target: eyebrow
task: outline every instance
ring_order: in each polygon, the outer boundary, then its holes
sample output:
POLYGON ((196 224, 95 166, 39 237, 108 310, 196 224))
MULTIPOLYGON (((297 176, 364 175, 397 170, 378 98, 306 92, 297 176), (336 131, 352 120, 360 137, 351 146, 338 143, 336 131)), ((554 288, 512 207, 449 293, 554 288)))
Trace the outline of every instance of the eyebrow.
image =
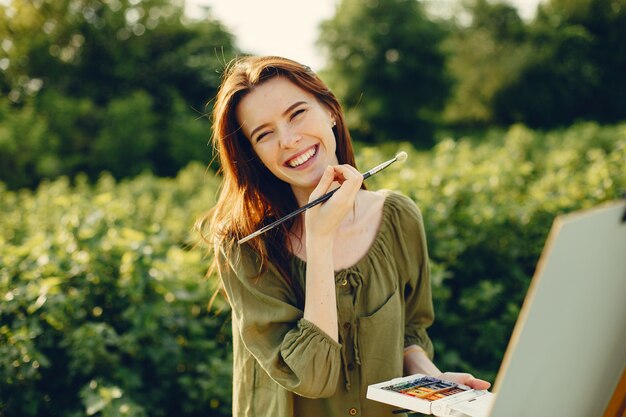
MULTIPOLYGON (((295 108, 302 104, 307 104, 307 102, 305 101, 297 101, 288 107, 282 114, 284 116, 294 109, 295 108)), ((255 133, 268 125, 268 122, 257 127, 250 132, 250 136, 251 140, 253 138, 255 133)))

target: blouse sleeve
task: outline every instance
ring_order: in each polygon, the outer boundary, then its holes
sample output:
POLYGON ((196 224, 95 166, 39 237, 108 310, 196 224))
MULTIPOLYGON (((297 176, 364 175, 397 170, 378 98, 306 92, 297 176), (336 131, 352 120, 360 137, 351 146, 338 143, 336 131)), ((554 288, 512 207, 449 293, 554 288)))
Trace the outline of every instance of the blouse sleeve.
POLYGON ((223 249, 217 250, 219 274, 233 311, 233 316, 245 347, 254 357, 271 378, 286 389, 304 397, 315 398, 328 397, 334 394, 338 383, 340 372, 340 345, 315 325, 303 318, 303 311, 295 306, 295 295, 293 289, 271 264, 266 272, 259 276, 259 258, 248 246, 243 246, 241 250, 235 249, 228 255, 223 249))
POLYGON ((406 260, 404 289, 405 307, 405 335, 404 346, 417 345, 423 348, 428 355, 432 359, 434 355, 434 349, 426 330, 434 322, 434 312, 430 282, 430 274, 429 261, 426 238, 422 215, 415 203, 407 197, 401 196, 404 201, 401 208, 402 240, 401 246, 403 253, 401 258, 406 260))

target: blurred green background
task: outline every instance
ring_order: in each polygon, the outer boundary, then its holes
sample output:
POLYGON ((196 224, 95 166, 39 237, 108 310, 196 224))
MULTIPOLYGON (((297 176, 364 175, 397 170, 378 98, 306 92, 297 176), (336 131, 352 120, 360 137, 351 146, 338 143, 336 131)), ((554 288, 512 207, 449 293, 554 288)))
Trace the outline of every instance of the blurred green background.
MULTIPOLYGON (((15 0, 0 4, 0 346, 0 416, 230 416, 231 369, 230 316, 221 298, 209 309, 216 278, 204 276, 210 260, 191 230, 194 220, 214 204, 219 183, 210 142, 211 119, 207 115, 226 62, 243 52, 219 20, 193 20, 183 16, 183 2, 160 0, 15 0)), ((454 13, 434 13, 429 4, 411 0, 339 0, 335 15, 321 24, 318 44, 328 63, 320 73, 342 101, 356 142, 358 166, 367 170, 403 149, 409 153, 408 162, 369 179, 369 187, 398 189, 413 198, 423 211, 429 243, 437 319, 430 332, 436 347, 436 362, 442 369, 471 372, 493 381, 554 216, 618 198, 626 189, 626 0, 546 0, 531 20, 522 20, 513 6, 485 0, 454 1, 454 13)))

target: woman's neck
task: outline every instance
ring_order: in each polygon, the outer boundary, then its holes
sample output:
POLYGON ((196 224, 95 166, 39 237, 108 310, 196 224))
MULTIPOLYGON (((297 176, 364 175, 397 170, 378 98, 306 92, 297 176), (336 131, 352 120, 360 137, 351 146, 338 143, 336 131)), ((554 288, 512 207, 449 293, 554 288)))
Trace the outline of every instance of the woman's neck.
POLYGON ((308 189, 307 189, 292 187, 292 190, 299 207, 301 207, 308 203, 310 198, 311 193, 313 192, 314 188, 308 189))
MULTIPOLYGON (((336 232, 333 259, 334 257, 334 269, 338 270, 353 265, 367 253, 374 240, 382 219, 382 210, 385 198, 383 194, 360 190, 357 195, 355 206, 346 216, 336 232)), ((304 228, 304 216, 302 215, 294 224, 289 235, 290 249, 293 254, 302 260, 307 261, 306 244, 306 232, 304 228)))
MULTIPOLYGON (((358 215, 357 213, 359 206, 358 202, 365 190, 359 190, 356 197, 353 205, 353 209, 348 212, 336 232, 340 234, 353 226, 357 220, 358 215)), ((294 238, 303 243, 306 237, 306 231, 304 225, 304 218, 306 211, 298 216, 291 229, 292 238, 294 238)), ((308 203, 310 195, 308 193, 303 203, 296 194, 296 196, 299 206, 302 206, 308 203)))

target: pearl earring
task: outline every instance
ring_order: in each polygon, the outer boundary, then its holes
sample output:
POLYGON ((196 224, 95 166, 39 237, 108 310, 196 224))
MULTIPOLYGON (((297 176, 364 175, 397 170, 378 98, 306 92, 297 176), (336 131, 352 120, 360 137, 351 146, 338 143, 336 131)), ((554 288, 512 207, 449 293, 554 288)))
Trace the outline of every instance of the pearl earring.
POLYGON ((334 119, 331 126, 334 127, 336 126, 336 122, 334 119))

